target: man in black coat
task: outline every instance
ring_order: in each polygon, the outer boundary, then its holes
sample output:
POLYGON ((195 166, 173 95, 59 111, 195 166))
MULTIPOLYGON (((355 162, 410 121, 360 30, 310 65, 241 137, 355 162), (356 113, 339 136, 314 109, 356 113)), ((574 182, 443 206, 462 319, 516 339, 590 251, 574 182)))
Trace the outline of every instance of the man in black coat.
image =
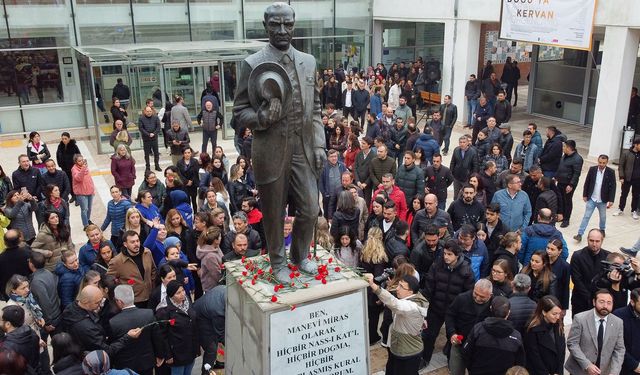
POLYGON ((430 302, 426 319, 427 323, 427 328, 421 332, 424 347, 423 358, 426 364, 430 362, 437 337, 448 313, 447 311, 454 300, 461 293, 472 290, 474 282, 474 274, 469 263, 464 258, 460 245, 454 240, 449 240, 444 244, 443 256, 436 259, 427 274, 422 293, 430 302))
POLYGON ((369 91, 365 89, 365 85, 363 81, 360 81, 357 83, 358 89, 353 92, 352 97, 353 106, 355 111, 355 116, 354 120, 359 121, 361 128, 365 129, 364 128, 364 124, 366 119, 367 107, 370 102, 370 96, 369 91))
POLYGON ((558 168, 563 152, 563 142, 567 139, 565 135, 560 132, 555 126, 549 126, 546 131, 547 139, 539 156, 539 164, 545 176, 550 177, 554 177, 558 168))
POLYGON ((72 193, 71 185, 68 177, 66 173, 61 170, 56 168, 56 162, 52 159, 48 159, 45 163, 46 169, 48 171, 41 175, 43 192, 45 187, 50 184, 58 187, 60 191, 60 197, 66 201, 70 200, 68 195, 72 193))
MULTIPOLYGON (((162 338, 155 324, 144 329, 140 335, 136 340, 127 340, 124 347, 116 353, 111 358, 112 367, 121 369, 126 368, 133 370, 141 375, 153 375, 153 370, 155 365, 161 363, 156 358, 155 354, 154 343, 160 342, 162 338)), ((134 293, 131 285, 118 285, 114 291, 114 295, 116 304, 121 311, 109 320, 112 336, 109 341, 113 342, 128 334, 128 331, 137 327, 142 327, 155 321, 154 311, 150 309, 143 309, 137 308, 134 304, 134 293)))
POLYGON ((40 200, 42 191, 42 180, 40 171, 32 166, 27 154, 21 154, 18 159, 19 163, 19 168, 12 173, 12 181, 14 190, 20 190, 25 187, 28 193, 40 200))
POLYGON ((387 235, 385 235, 385 241, 384 243, 386 252, 389 260, 392 261, 396 257, 401 255, 409 258, 409 250, 406 243, 406 239, 408 236, 409 228, 407 223, 396 218, 394 218, 393 225, 392 223, 393 229, 390 229, 387 235))
POLYGON ((207 375, 210 373, 204 370, 204 365, 209 363, 213 368, 216 361, 218 343, 224 344, 225 336, 225 318, 226 296, 226 286, 219 285, 205 292, 203 297, 199 298, 194 304, 193 308, 197 313, 197 324, 199 332, 200 345, 205 350, 202 359, 202 374, 207 375))
POLYGON ((442 155, 438 154, 434 154, 432 164, 425 169, 425 185, 427 192, 436 195, 438 202, 438 208, 444 210, 446 206, 447 192, 448 187, 455 181, 450 169, 442 164, 442 155))
POLYGON ((248 241, 248 249, 260 251, 262 248, 262 242, 259 233, 248 224, 248 220, 246 214, 242 211, 234 213, 233 218, 234 230, 227 233, 224 237, 221 246, 221 248, 224 254, 229 254, 232 250, 232 245, 234 242, 237 234, 244 234, 248 241))
POLYGON ((429 225, 426 229, 422 238, 413 239, 415 244, 410 254, 410 261, 414 266, 420 277, 420 287, 424 290, 426 283, 426 278, 429 271, 436 260, 437 259, 442 257, 444 248, 443 245, 439 240, 439 229, 434 225, 429 225))
POLYGON ((586 203, 586 207, 582 221, 579 228, 578 233, 574 239, 580 242, 591 217, 597 207, 599 214, 599 229, 604 235, 606 227, 606 210, 614 205, 616 189, 616 179, 614 170, 607 166, 609 159, 607 155, 600 155, 598 159, 598 165, 589 168, 583 188, 582 198, 586 203))
POLYGON ((563 145, 563 154, 554 177, 562 194, 563 202, 563 207, 561 211, 563 212, 563 220, 561 226, 563 228, 568 227, 573 207, 573 203, 572 199, 580 177, 583 163, 583 158, 577 153, 575 140, 566 140, 563 145))
POLYGON ((640 335, 638 334, 640 331, 640 287, 631 291, 631 301, 628 306, 618 308, 612 313, 622 319, 624 330, 623 330, 625 349, 624 362, 623 362, 621 375, 628 375, 637 374, 636 370, 640 367, 640 335))
POLYGON ((462 348, 464 344, 475 324, 480 322, 489 316, 493 285, 488 279, 481 279, 475 282, 473 289, 457 295, 447 310, 445 321, 447 344, 445 350, 450 349, 449 362, 449 369, 452 374, 464 374, 465 367, 462 348))
POLYGON ((153 154, 156 171, 161 171, 159 163, 158 139, 161 128, 160 120, 150 107, 146 107, 143 111, 143 114, 139 116, 138 123, 138 127, 142 138, 144 151, 144 155, 146 170, 150 170, 150 155, 153 154))
POLYGON ((3 308, 0 315, 1 330, 5 333, 4 337, 0 340, 0 347, 14 351, 22 356, 27 362, 29 369, 28 373, 32 374, 40 373, 39 353, 40 346, 39 345, 40 340, 37 334, 29 326, 24 324, 25 316, 25 312, 22 307, 15 305, 10 305, 3 308))
POLYGON ((371 147, 373 144, 373 139, 365 136, 360 142, 361 151, 356 156, 354 166, 354 172, 356 185, 363 191, 365 199, 368 205, 371 200, 371 195, 373 191, 372 183, 370 179, 369 165, 372 160, 376 158, 376 152, 371 151, 371 147))
POLYGON ((469 139, 465 136, 461 136, 459 139, 459 147, 455 147, 450 164, 450 168, 454 178, 454 197, 457 197, 461 188, 468 180, 469 176, 473 173, 478 171, 479 167, 477 156, 477 152, 474 148, 470 147, 469 139))
POLYGON ((482 204, 476 200, 476 191, 474 186, 470 184, 466 184, 462 190, 462 196, 452 202, 447 211, 451 218, 454 231, 456 231, 464 224, 468 224, 475 226, 476 224, 485 220, 485 210, 482 204))
POLYGON ((474 326, 463 347, 466 365, 470 375, 491 374, 504 374, 511 366, 524 365, 525 361, 524 347, 521 335, 507 319, 510 312, 510 304, 507 298, 499 296, 493 299, 491 303, 491 311, 492 315, 474 326), (499 360, 489 360, 493 358, 499 360))
POLYGON ((17 274, 27 276, 31 274, 28 264, 28 261, 31 254, 31 250, 26 244, 23 248, 19 245, 21 244, 18 231, 14 229, 9 229, 4 235, 4 240, 6 248, 0 255, 0 299, 5 301, 9 298, 5 293, 5 288, 6 284, 13 274, 17 274))
POLYGON ((62 330, 68 333, 73 337, 75 342, 85 351, 102 350, 106 351, 109 356, 113 357, 128 344, 131 340, 139 337, 142 332, 142 328, 137 328, 131 329, 118 339, 107 344, 105 332, 99 321, 97 311, 99 311, 103 298, 103 292, 97 286, 89 285, 82 289, 75 302, 70 305, 64 310, 62 322, 62 330))
POLYGON ((485 220, 486 238, 484 241, 490 259, 492 259, 494 253, 499 247, 503 236, 508 232, 508 228, 505 227, 500 219, 500 205, 497 203, 490 203, 485 210, 485 220))
POLYGON ((599 275, 602 268, 601 261, 605 260, 610 253, 609 251, 602 249, 602 245, 604 237, 599 229, 591 229, 588 233, 587 239, 588 245, 581 249, 574 252, 571 258, 571 279, 574 285, 571 301, 572 314, 574 315, 592 308, 592 299, 594 291, 592 284, 592 280, 599 275))
POLYGON ((514 278, 512 283, 513 293, 509 299, 511 307, 511 312, 509 315, 508 320, 513 323, 513 327, 523 335, 526 330, 526 326, 536 310, 536 303, 528 295, 529 291, 531 288, 531 278, 526 274, 518 273, 514 278))
POLYGON ((425 208, 418 211, 415 216, 411 225, 411 238, 422 238, 423 235, 426 229, 429 225, 437 225, 437 222, 444 222, 450 235, 453 233, 453 229, 450 217, 448 213, 442 209, 438 208, 438 199, 435 194, 427 194, 424 200, 425 204, 425 208))

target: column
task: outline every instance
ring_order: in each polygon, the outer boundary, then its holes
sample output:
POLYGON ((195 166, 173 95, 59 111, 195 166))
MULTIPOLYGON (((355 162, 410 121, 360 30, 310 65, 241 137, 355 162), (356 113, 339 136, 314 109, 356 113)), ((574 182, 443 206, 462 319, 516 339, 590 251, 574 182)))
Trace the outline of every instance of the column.
POLYGON ((625 27, 607 26, 605 34, 603 54, 592 130, 589 149, 589 156, 596 157, 600 154, 608 154, 612 160, 618 159, 623 128, 626 124, 628 114, 630 95, 640 40, 640 30, 636 30, 625 27))
MULTIPOLYGON (((383 21, 378 20, 374 20, 373 23, 372 52, 371 54, 372 58, 371 65, 375 67, 378 63, 382 62, 383 38, 383 21)), ((388 70, 391 66, 386 66, 388 70)))
POLYGON ((481 22, 474 22, 466 20, 459 20, 457 25, 456 40, 453 62, 453 75, 452 100, 454 104, 458 106, 458 122, 465 123, 468 113, 468 108, 464 96, 465 86, 470 74, 476 74, 479 55, 481 22))

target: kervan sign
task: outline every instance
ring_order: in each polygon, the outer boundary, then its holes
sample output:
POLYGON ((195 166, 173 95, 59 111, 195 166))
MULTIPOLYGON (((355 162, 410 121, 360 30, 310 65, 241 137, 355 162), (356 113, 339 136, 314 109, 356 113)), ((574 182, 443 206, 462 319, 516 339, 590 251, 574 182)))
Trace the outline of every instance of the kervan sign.
POLYGON ((501 16, 500 39, 508 39, 539 44, 585 50, 591 50, 591 42, 596 0, 502 0, 501 16))

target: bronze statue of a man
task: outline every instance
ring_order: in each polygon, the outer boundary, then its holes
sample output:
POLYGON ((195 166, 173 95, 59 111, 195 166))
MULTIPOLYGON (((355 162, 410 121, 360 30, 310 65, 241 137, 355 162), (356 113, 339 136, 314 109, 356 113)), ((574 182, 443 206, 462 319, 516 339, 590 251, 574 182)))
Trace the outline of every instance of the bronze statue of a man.
POLYGON ((326 159, 319 92, 315 84, 316 62, 313 56, 299 51, 291 46, 295 20, 295 11, 286 3, 278 2, 271 5, 265 10, 263 23, 269 37, 269 44, 260 51, 246 58, 241 66, 234 106, 235 121, 253 130, 252 157, 255 179, 261 198, 266 244, 275 277, 282 282, 290 282, 283 236, 283 223, 285 208, 288 204, 295 208, 295 214, 290 251, 290 259, 301 271, 311 274, 317 274, 317 264, 307 258, 319 212, 317 180, 326 159))

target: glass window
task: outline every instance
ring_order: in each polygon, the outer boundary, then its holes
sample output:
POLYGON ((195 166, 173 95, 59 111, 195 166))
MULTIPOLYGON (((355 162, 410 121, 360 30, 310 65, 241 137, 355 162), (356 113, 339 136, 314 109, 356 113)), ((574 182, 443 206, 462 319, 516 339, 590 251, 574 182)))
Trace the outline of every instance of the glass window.
POLYGON ((135 43, 165 42, 190 41, 188 13, 187 4, 186 0, 173 0, 165 2, 147 1, 134 0, 133 8, 135 31, 135 43))
POLYGON ((569 66, 556 62, 545 62, 537 64, 535 88, 551 91, 577 95, 582 95, 585 81, 585 69, 577 67, 569 66))
MULTIPOLYGON (((5 52, 0 54, 1 68, 0 78, 4 89, 0 92, 1 101, 3 106, 37 104, 63 102, 64 98, 61 75, 61 69, 62 59, 59 55, 59 51, 55 49, 48 50, 28 50, 13 52, 5 52)), ((71 64, 73 60, 64 60, 71 64)), ((73 71, 70 71, 72 75, 73 80, 73 71)))
POLYGON ((84 46, 106 44, 123 44, 133 43, 132 23, 131 12, 128 0, 77 0, 76 15, 75 20, 79 28, 79 37, 81 40, 79 44, 84 46))
POLYGON ((582 109, 582 97, 577 95, 570 95, 542 90, 534 89, 533 104, 533 111, 536 113, 553 117, 565 119, 571 121, 579 122, 582 109))
POLYGON ((416 46, 416 23, 408 22, 383 22, 383 47, 401 47, 416 46))
POLYGON ((70 31, 69 27, 50 27, 32 28, 12 27, 10 23, 11 43, 12 48, 27 48, 50 47, 68 47, 70 44, 70 31))
POLYGON ((264 12, 267 7, 273 3, 269 0, 244 0, 243 12, 245 28, 245 39, 266 39, 268 38, 263 26, 264 12))
POLYGON ((196 3, 192 0, 190 2, 190 12, 192 37, 194 41, 205 40, 226 40, 243 39, 243 34, 241 29, 242 25, 241 0, 212 0, 199 0, 200 3, 196 3))

